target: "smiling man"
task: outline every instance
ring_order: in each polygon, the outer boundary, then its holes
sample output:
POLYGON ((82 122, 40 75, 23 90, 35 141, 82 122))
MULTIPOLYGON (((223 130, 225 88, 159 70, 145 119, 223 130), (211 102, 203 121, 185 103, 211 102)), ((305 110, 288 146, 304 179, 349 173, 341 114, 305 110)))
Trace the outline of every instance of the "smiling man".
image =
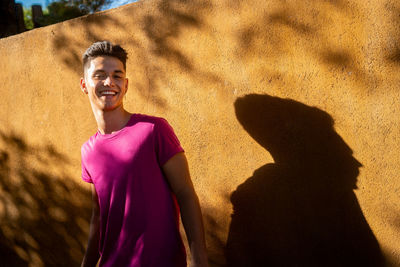
POLYGON ((89 240, 82 266, 95 266, 100 259, 99 266, 114 266, 118 267, 131 266, 177 267, 186 266, 186 256, 179 230, 179 216, 180 212, 188 240, 192 258, 192 266, 208 266, 207 260, 202 217, 199 202, 191 181, 187 161, 183 150, 172 128, 165 119, 139 114, 131 114, 123 108, 123 98, 128 88, 128 80, 126 76, 126 65, 127 53, 122 47, 105 41, 92 44, 83 55, 84 77, 80 79, 81 89, 88 97, 99 130, 82 146, 82 180, 92 183, 93 211, 90 226, 89 240))

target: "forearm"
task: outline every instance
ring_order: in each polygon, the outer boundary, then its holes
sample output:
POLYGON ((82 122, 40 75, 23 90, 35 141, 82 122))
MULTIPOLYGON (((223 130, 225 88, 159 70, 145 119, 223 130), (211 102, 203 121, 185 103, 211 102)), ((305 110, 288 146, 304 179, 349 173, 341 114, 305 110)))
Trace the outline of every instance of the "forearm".
POLYGON ((99 216, 95 214, 93 214, 91 220, 90 226, 89 237, 87 248, 82 262, 81 267, 92 267, 96 266, 100 256, 99 253, 99 233, 100 227, 99 220, 99 216))
POLYGON ((190 248, 192 261, 190 265, 198 267, 208 267, 208 261, 207 257, 203 223, 199 201, 190 178, 188 164, 184 153, 178 153, 162 166, 172 190, 176 196, 180 208, 182 220, 190 248))
POLYGON ((208 262, 206 250, 206 246, 202 216, 201 210, 198 198, 194 190, 191 189, 184 193, 181 193, 177 198, 180 207, 182 220, 188 241, 190 249, 192 260, 192 266, 208 266, 208 262))

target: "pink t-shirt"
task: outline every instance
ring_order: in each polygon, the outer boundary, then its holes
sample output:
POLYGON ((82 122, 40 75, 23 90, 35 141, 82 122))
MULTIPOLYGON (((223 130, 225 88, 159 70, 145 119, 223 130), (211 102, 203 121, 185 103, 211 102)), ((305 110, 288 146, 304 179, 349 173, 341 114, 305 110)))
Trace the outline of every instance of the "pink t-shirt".
POLYGON ((117 132, 103 135, 98 132, 89 139, 82 147, 82 179, 87 182, 93 183, 99 198, 100 212, 100 239, 99 250, 101 257, 100 266, 142 266, 171 267, 186 266, 186 254, 179 231, 179 210, 175 197, 171 191, 161 168, 171 157, 183 150, 172 128, 165 119, 138 114, 133 114, 126 126, 117 132))

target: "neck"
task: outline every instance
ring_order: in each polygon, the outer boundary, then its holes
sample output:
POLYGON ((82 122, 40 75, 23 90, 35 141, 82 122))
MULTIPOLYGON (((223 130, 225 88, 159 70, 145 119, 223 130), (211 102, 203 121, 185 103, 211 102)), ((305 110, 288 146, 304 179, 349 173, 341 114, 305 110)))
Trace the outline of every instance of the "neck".
POLYGON ((98 129, 99 130, 101 134, 110 134, 117 131, 121 130, 127 123, 129 120, 131 116, 132 115, 128 112, 122 107, 109 111, 97 110, 93 110, 95 118, 97 123, 98 129))

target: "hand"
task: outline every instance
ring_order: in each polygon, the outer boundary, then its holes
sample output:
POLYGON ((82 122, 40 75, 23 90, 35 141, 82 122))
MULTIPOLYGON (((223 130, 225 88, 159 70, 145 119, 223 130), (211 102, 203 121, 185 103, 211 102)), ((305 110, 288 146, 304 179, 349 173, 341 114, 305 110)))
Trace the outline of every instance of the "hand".
POLYGON ((204 253, 203 257, 199 258, 198 257, 195 261, 192 257, 189 267, 209 267, 208 262, 208 260, 206 254, 205 254, 204 253))
POLYGON ((191 262, 192 263, 188 266, 191 267, 209 267, 208 262, 201 263, 197 263, 191 262))

